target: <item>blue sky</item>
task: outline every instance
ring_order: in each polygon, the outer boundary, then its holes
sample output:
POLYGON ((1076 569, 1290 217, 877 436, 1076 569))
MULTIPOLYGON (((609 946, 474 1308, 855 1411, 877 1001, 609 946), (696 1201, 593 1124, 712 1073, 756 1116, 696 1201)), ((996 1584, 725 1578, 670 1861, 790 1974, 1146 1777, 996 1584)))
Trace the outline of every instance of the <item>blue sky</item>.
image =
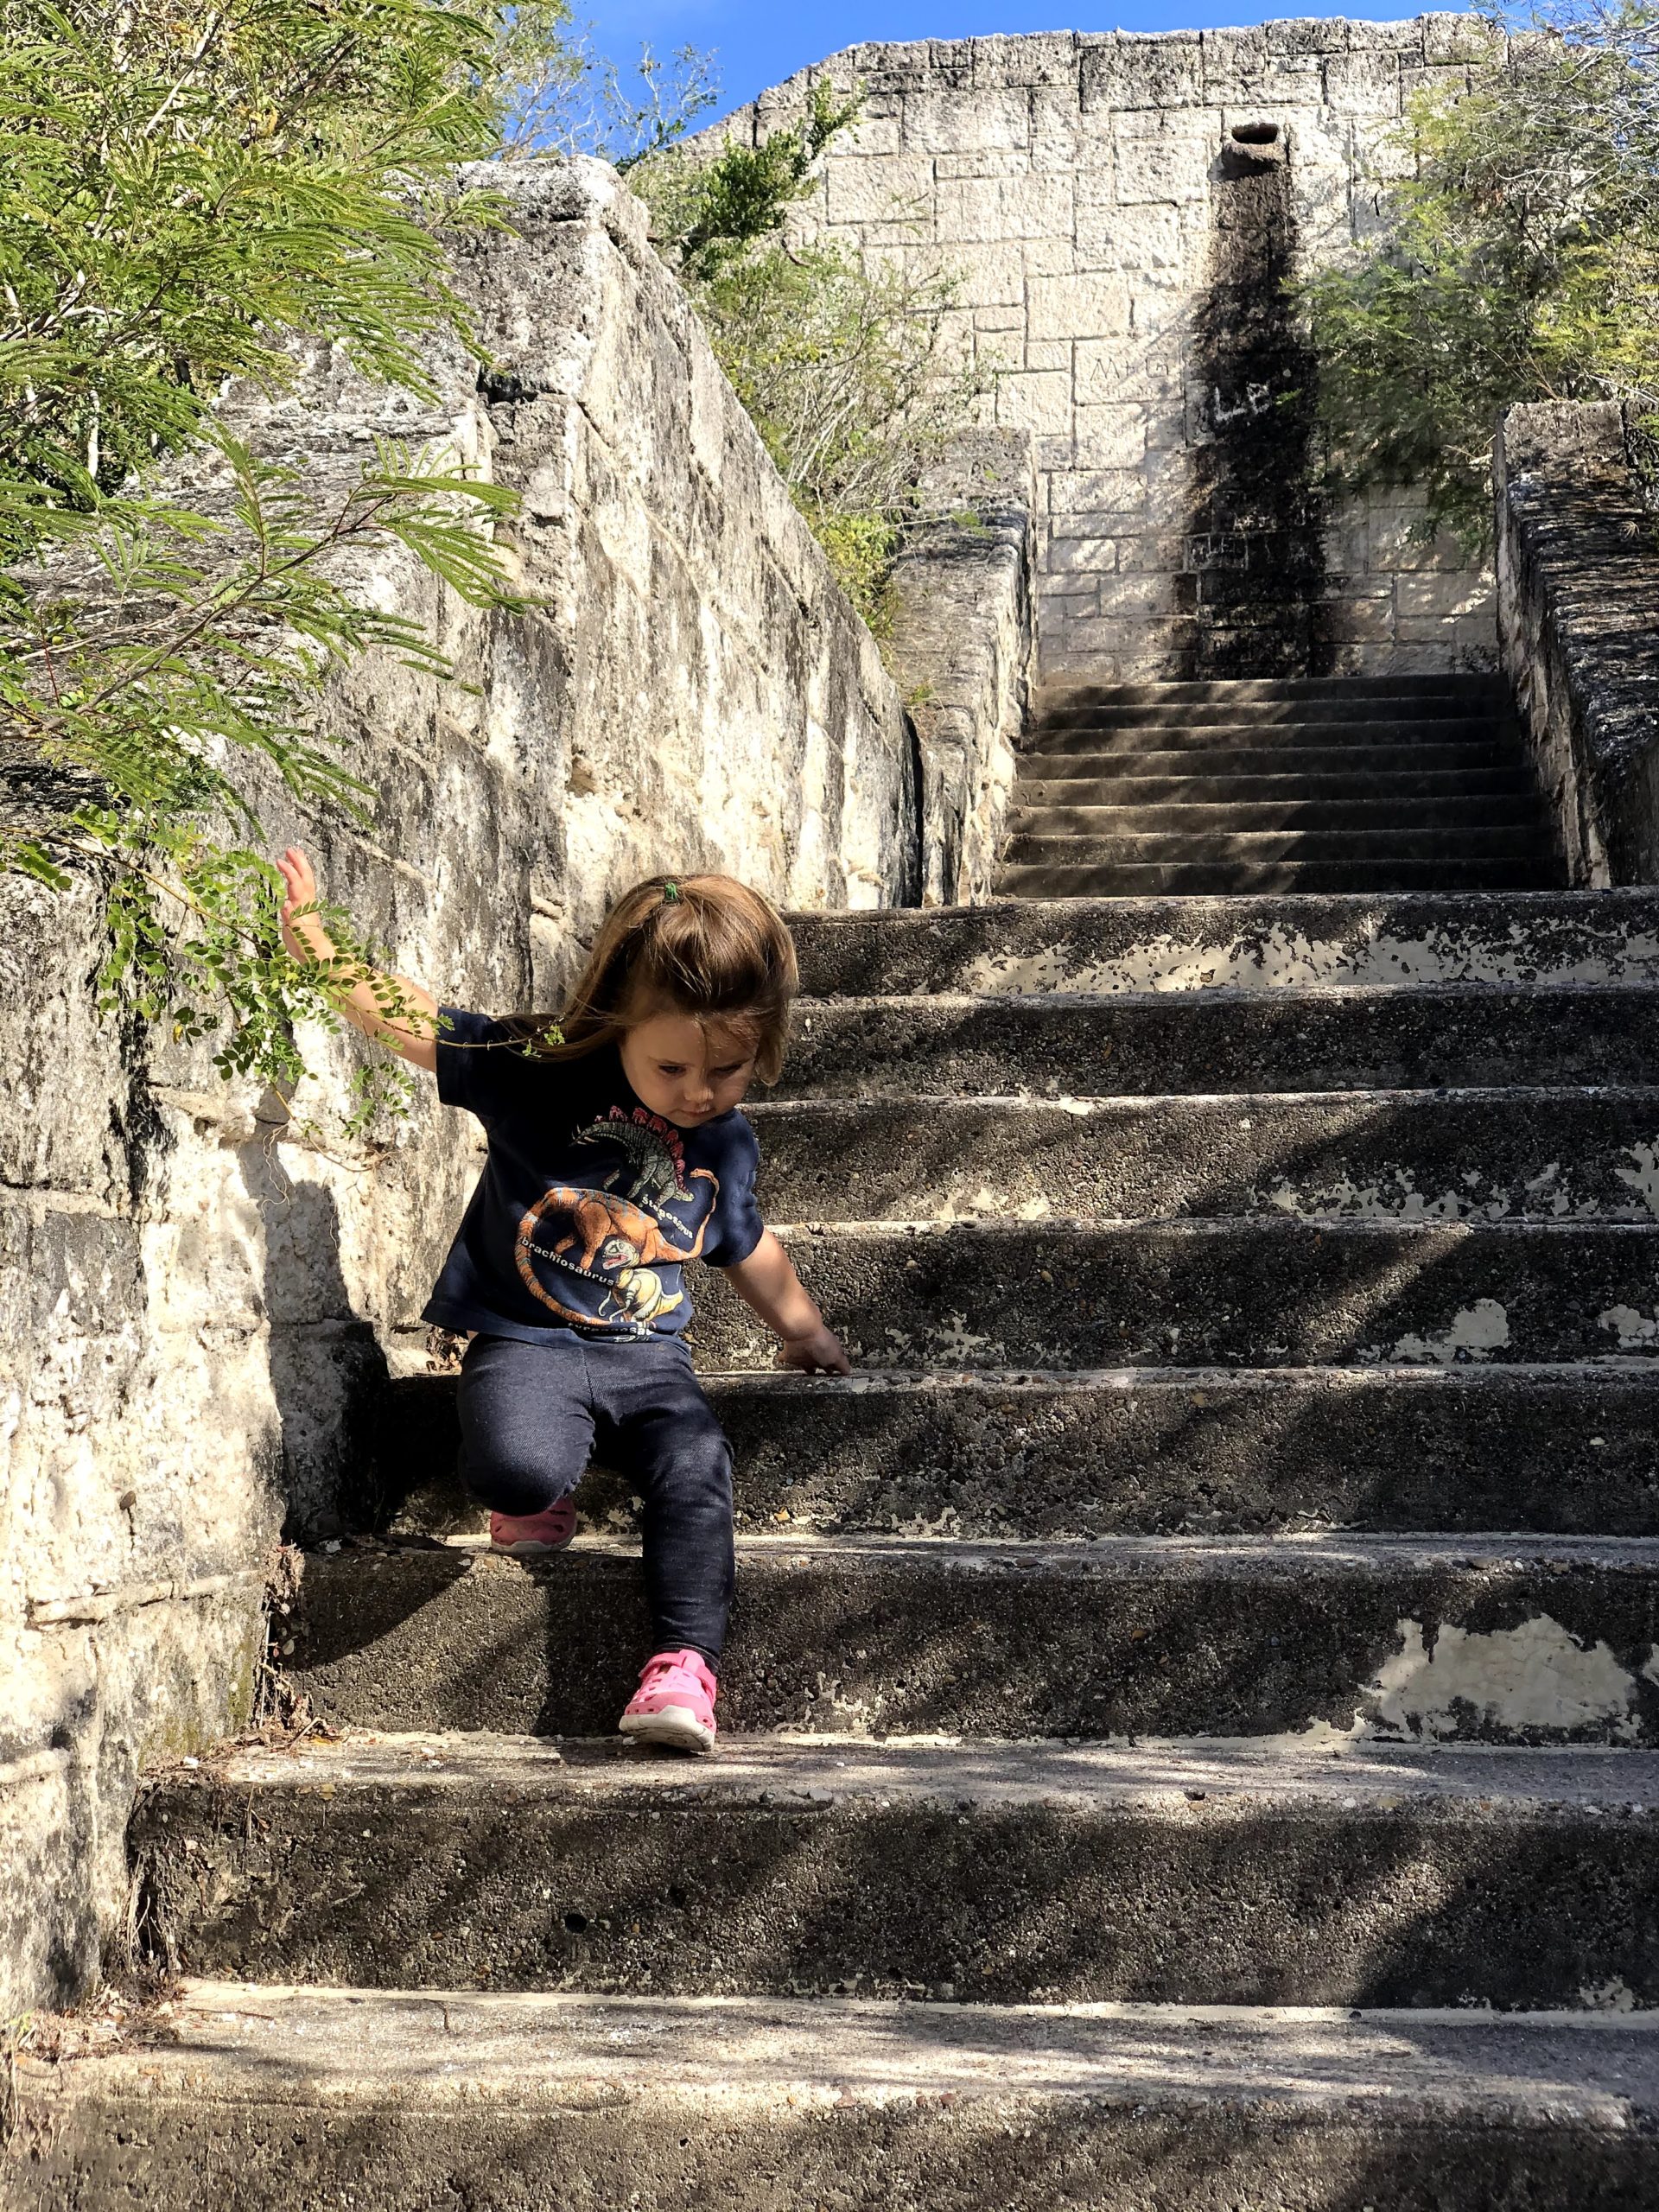
MULTIPOLYGON (((1373 20, 1399 19, 1418 12, 1413 4, 1369 5, 1363 0, 1325 9, 1301 0, 1282 0, 1278 7, 1229 4, 1173 8, 1122 0, 1106 10, 1039 4, 1035 0, 611 0, 594 20, 594 44, 625 65, 645 39, 661 54, 687 44, 715 52, 721 80, 722 111, 844 47, 869 40, 904 40, 1058 29, 1162 31, 1250 24, 1277 16, 1339 16, 1373 20)), ((577 0, 572 11, 580 22, 590 12, 577 0)))

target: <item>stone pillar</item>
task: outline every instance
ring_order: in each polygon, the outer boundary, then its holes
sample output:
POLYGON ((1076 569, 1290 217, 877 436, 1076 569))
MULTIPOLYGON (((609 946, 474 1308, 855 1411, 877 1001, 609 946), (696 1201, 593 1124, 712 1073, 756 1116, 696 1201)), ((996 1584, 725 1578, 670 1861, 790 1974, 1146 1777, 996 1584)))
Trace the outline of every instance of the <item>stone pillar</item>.
POLYGON ((1214 173, 1207 279, 1192 321, 1195 382, 1185 562, 1175 579, 1183 674, 1197 677, 1309 676, 1327 673, 1332 661, 1325 618, 1324 504, 1315 478, 1315 363, 1296 326, 1287 289, 1297 260, 1298 227, 1287 133, 1271 121, 1235 124, 1223 138, 1214 173))

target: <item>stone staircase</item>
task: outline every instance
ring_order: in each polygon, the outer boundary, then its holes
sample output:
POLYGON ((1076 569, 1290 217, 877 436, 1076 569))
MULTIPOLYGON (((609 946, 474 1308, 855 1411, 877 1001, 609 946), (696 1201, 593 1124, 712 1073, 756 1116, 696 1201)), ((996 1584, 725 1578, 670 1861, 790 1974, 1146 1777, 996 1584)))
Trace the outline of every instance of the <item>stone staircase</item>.
POLYGON ((452 1492, 449 1385, 410 1383, 398 1414, 414 1482, 380 1534, 310 1556, 277 1644, 326 1732, 156 1775, 132 1824, 142 1942, 188 1980, 166 2044, 24 2079, 32 2207, 550 2212, 554 2208, 1109 2207, 1116 2212, 1358 2212, 1408 2206, 1570 2212, 1659 2202, 1659 893, 1067 901, 801 920, 807 999, 785 1095, 757 1106, 770 1212, 861 1367, 846 1383, 778 1375, 747 1310, 708 1281, 696 1339, 738 1458, 741 1590, 715 1762, 654 1759, 610 1735, 645 1636, 626 1497, 596 1471, 574 1551, 530 1567, 486 1555, 452 1492))
POLYGON ((1512 890, 1552 887, 1564 880, 1554 837, 1501 681, 1484 677, 1402 676, 1375 678, 1268 678, 1104 685, 1075 682, 1051 684, 1038 696, 1018 776, 1000 887, 1006 895, 1039 897, 1439 889, 1512 890))

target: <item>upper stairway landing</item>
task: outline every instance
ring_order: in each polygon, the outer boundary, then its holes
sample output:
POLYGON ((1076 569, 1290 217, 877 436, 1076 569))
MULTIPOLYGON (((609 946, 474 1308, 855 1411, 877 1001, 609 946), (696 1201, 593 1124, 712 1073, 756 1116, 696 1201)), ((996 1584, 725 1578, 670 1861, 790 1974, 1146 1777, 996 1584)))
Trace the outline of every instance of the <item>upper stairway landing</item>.
POLYGON ((1451 675, 1103 684, 1071 681, 1046 685, 1034 699, 996 889, 1001 896, 1048 898, 1313 892, 1504 891, 1555 888, 1565 880, 1546 811, 1500 679, 1451 675))

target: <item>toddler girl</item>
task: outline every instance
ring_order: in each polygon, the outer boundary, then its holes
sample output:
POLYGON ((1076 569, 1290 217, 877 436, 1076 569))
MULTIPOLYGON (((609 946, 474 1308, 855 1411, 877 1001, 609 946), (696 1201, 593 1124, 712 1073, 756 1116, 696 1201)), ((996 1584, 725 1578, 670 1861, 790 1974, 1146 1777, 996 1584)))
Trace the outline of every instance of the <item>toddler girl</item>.
MULTIPOLYGON (((485 1168, 423 1318, 469 1338, 459 1382, 459 1414, 468 1488, 490 1511, 492 1548, 521 1556, 562 1548, 575 1532, 574 1490, 594 1444, 642 1497, 644 1564, 654 1649, 620 1724, 624 1733, 686 1751, 706 1751, 714 1745, 715 1682, 734 1580, 730 1451, 694 1374, 681 1334, 691 1315, 682 1263, 696 1256, 718 1266, 780 1341, 782 1364, 846 1374, 849 1360, 758 1211, 753 1186, 759 1147, 738 1106, 752 1078, 777 1079, 797 969, 790 936, 766 899, 727 876, 701 875, 638 884, 608 915, 562 1016, 502 1019, 440 1006, 416 984, 365 974, 338 994, 342 1013, 413 1065, 435 1072, 440 1099, 474 1113, 489 1138, 485 1168)), ((282 856, 283 939, 296 957, 322 962, 340 957, 315 909, 319 887, 305 855, 291 848, 282 856)))

